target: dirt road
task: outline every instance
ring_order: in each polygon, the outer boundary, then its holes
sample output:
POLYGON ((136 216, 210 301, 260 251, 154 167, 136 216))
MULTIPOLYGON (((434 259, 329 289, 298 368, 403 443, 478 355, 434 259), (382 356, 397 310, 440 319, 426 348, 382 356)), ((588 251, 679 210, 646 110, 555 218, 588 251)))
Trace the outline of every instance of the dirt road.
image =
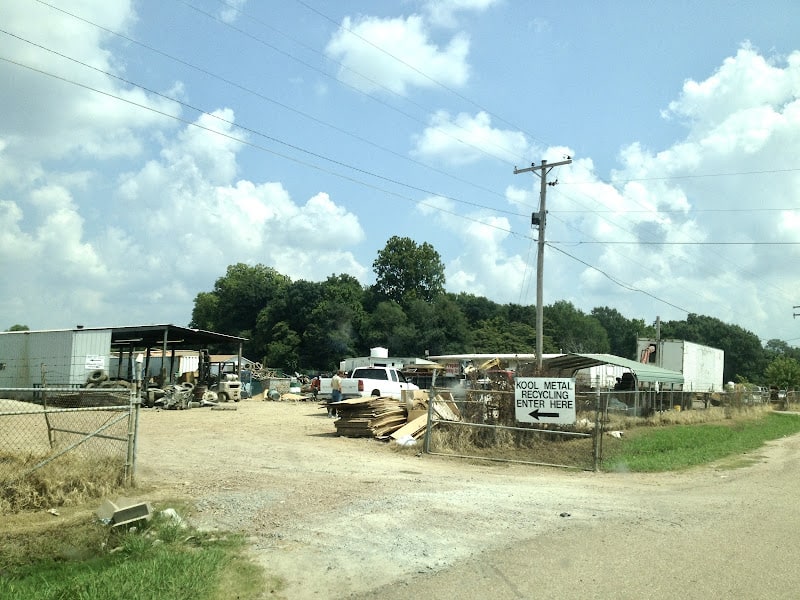
POLYGON ((376 440, 339 438, 325 411, 313 403, 247 401, 232 405, 237 410, 142 411, 136 475, 142 490, 156 497, 189 497, 197 504, 196 526, 245 531, 251 536, 253 556, 267 570, 286 579, 287 589, 264 597, 305 598, 488 598, 495 600, 526 598, 796 598, 800 592, 800 507, 800 436, 773 442, 737 469, 722 463, 680 474, 646 475, 624 473, 600 474, 419 455, 419 449, 399 449, 376 440))

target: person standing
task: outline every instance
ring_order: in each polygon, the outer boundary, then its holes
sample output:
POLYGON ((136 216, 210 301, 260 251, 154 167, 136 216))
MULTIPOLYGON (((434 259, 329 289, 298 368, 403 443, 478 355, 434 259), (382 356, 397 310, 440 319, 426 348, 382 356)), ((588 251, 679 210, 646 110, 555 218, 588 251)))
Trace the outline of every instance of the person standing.
MULTIPOLYGON (((332 404, 342 401, 342 387, 341 383, 342 377, 342 371, 337 371, 331 379, 331 404, 332 404)), ((337 414, 336 410, 330 406, 328 408, 328 416, 331 418, 336 418, 337 414)))

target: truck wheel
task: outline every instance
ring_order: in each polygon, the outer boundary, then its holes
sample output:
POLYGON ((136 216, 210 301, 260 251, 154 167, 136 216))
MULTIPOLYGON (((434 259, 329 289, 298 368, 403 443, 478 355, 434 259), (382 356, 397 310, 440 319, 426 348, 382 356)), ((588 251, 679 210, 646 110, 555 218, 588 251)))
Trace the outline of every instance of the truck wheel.
POLYGON ((373 397, 378 397, 382 394, 380 394, 380 390, 374 389, 371 394, 373 397))
POLYGON ((229 401, 229 397, 228 393, 224 392, 219 392, 218 395, 218 401, 221 402, 227 402, 229 401))

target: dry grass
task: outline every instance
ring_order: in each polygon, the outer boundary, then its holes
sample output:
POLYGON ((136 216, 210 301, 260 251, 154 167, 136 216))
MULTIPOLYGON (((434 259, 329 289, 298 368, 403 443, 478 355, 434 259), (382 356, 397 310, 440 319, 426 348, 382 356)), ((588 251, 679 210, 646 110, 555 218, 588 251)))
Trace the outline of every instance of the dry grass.
POLYGON ((749 420, 760 416, 773 410, 769 404, 762 404, 758 405, 750 405, 710 407, 706 409, 696 410, 671 410, 655 413, 647 417, 633 417, 610 413, 605 429, 634 429, 638 427, 653 427, 673 425, 680 425, 710 423, 733 420, 749 420))
POLYGON ((87 456, 80 454, 69 454, 61 456, 52 462, 33 471, 29 470, 37 464, 38 458, 31 455, 26 456, 2 454, 0 460, 10 471, 21 474, 17 477, 0 482, 0 514, 7 514, 21 511, 80 505, 91 499, 99 498, 114 492, 124 485, 124 467, 118 455, 96 456, 87 456))
POLYGON ((471 457, 484 459, 559 465, 587 469, 593 468, 593 439, 585 437, 566 437, 540 430, 521 431, 504 429, 474 428, 452 423, 440 422, 431 433, 431 451, 440 454, 471 457))
MULTIPOLYGON (((554 426, 550 429, 541 427, 525 431, 498 428, 470 427, 466 425, 440 421, 431 433, 431 452, 448 455, 567 466, 591 470, 594 465, 594 437, 579 437, 559 435, 557 431, 593 433, 594 429, 594 413, 588 412, 579 414, 578 425, 560 427, 554 426)), ((603 423, 603 431, 621 430, 630 432, 636 429, 707 423, 732 423, 751 420, 773 410, 769 405, 729 406, 687 411, 670 410, 643 417, 627 416, 611 412, 603 423)), ((615 440, 606 436, 602 444, 612 446, 615 440)))

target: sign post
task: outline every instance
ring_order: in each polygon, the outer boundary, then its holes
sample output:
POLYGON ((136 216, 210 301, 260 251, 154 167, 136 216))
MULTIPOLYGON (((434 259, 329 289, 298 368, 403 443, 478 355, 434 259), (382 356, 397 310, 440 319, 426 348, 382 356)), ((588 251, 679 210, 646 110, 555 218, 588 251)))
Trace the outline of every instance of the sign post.
POLYGON ((515 415, 517 421, 531 423, 574 424, 576 420, 575 378, 515 378, 515 415))

